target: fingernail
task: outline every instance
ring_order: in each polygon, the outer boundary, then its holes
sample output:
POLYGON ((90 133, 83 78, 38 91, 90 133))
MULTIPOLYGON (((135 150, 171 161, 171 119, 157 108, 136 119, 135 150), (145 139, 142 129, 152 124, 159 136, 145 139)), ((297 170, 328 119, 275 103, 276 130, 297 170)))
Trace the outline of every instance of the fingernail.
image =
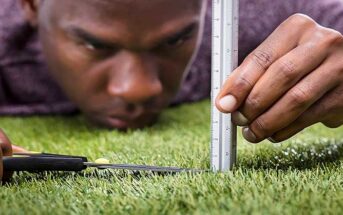
POLYGON ((246 140, 250 142, 255 143, 257 139, 254 133, 247 127, 243 129, 243 135, 246 140))
POLYGON ((238 112, 235 112, 232 114, 233 120, 234 123, 239 126, 245 126, 249 125, 249 121, 242 113, 237 111, 238 112))
POLYGON ((269 140, 269 141, 273 143, 278 143, 278 141, 277 141, 271 137, 267 139, 269 140))
POLYGON ((235 107, 237 103, 237 101, 234 96, 230 95, 228 95, 224 97, 219 101, 219 104, 223 110, 227 111, 228 112, 233 112, 235 107))

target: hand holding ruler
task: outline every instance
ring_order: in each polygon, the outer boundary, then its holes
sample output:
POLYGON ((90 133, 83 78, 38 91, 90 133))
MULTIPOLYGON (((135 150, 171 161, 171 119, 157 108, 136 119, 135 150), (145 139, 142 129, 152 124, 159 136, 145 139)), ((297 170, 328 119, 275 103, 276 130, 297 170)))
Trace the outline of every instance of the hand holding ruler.
POLYGON ((225 81, 238 64, 238 50, 239 0, 212 0, 213 3, 212 8, 212 65, 212 82, 211 87, 212 93, 211 109, 212 113, 211 122, 212 129, 211 136, 211 169, 215 172, 219 171, 224 172, 230 170, 236 162, 237 146, 237 142, 236 127, 231 122, 231 114, 221 114, 215 106, 215 97, 219 94, 221 87, 225 81))

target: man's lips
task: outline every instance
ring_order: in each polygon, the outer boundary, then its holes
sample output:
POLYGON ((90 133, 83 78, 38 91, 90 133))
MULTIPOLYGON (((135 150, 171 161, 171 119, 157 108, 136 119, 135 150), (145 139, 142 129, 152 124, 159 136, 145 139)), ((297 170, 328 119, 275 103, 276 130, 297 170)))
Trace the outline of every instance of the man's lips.
POLYGON ((128 120, 127 119, 112 117, 108 117, 106 120, 111 127, 114 127, 118 129, 138 128, 142 128, 148 126, 149 126, 155 122, 157 118, 158 115, 156 114, 151 114, 149 115, 143 115, 139 117, 128 120))
POLYGON ((99 126, 103 126, 109 128, 116 128, 121 130, 141 128, 152 125, 157 119, 163 108, 161 105, 153 107, 139 107, 139 106, 135 108, 130 110, 126 108, 111 107, 103 108, 97 107, 91 110, 84 110, 84 112, 91 121, 99 126))
POLYGON ((125 120, 117 118, 109 117, 107 119, 109 125, 110 125, 116 128, 121 129, 125 129, 129 127, 130 127, 130 121, 125 120))
POLYGON ((123 115, 116 114, 112 114, 114 115, 108 114, 88 115, 91 120, 97 124, 107 127, 112 128, 118 128, 116 129, 124 130, 130 128, 141 128, 152 125, 157 119, 160 112, 155 111, 157 112, 146 112, 142 114, 138 115, 122 114, 123 115))

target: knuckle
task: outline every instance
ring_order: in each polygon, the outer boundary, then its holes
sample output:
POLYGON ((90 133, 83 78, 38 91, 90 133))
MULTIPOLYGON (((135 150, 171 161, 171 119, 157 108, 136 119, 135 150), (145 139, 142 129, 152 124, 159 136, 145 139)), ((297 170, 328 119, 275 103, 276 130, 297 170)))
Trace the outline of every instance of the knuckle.
POLYGON ((253 62, 258 66, 265 70, 273 63, 273 52, 269 50, 256 50, 251 54, 250 59, 253 62))
POLYGON ((343 37, 341 33, 335 30, 331 29, 325 29, 324 31, 323 29, 322 37, 324 42, 327 46, 331 46, 337 44, 341 44, 343 41, 343 37))
POLYGON ((329 48, 327 47, 339 48, 337 47, 342 47, 343 43, 343 37, 341 33, 335 30, 323 27, 319 27, 316 31, 313 32, 312 37, 313 35, 313 40, 311 41, 315 44, 314 46, 318 48, 325 49, 329 48))
POLYGON ((258 95, 253 94, 247 97, 246 102, 245 101, 244 107, 245 109, 249 109, 250 111, 252 110, 257 113, 260 113, 262 111, 262 107, 261 102, 258 95))
POLYGON ((252 127, 251 125, 253 131, 256 135, 258 139, 262 139, 269 136, 270 132, 270 128, 269 128, 267 123, 261 117, 257 119, 256 119, 252 125, 252 127))
POLYGON ((294 62, 290 60, 280 60, 275 66, 277 71, 279 71, 279 74, 283 76, 285 79, 290 81, 293 80, 294 77, 296 73, 296 66, 294 62))
POLYGON ((253 86, 252 82, 242 75, 240 76, 236 79, 234 83, 235 87, 233 88, 237 89, 242 90, 252 89, 253 87, 253 86))
POLYGON ((290 91, 290 95, 291 103, 297 106, 305 106, 307 105, 309 100, 311 100, 311 96, 309 92, 305 90, 300 87, 296 87, 290 91))
POLYGON ((287 25, 292 26, 292 29, 294 26, 298 26, 301 29, 307 28, 305 29, 314 28, 318 25, 317 24, 313 19, 308 16, 304 14, 298 13, 296 13, 289 17, 286 21, 287 25))

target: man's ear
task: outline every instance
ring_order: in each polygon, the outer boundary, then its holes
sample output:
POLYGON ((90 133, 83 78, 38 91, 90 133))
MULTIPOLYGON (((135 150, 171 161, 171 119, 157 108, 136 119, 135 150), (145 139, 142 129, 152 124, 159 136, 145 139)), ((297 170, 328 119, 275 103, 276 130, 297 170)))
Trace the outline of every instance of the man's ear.
POLYGON ((38 12, 39 6, 41 2, 41 0, 21 0, 21 3, 25 17, 30 24, 34 27, 36 27, 38 22, 38 12))

